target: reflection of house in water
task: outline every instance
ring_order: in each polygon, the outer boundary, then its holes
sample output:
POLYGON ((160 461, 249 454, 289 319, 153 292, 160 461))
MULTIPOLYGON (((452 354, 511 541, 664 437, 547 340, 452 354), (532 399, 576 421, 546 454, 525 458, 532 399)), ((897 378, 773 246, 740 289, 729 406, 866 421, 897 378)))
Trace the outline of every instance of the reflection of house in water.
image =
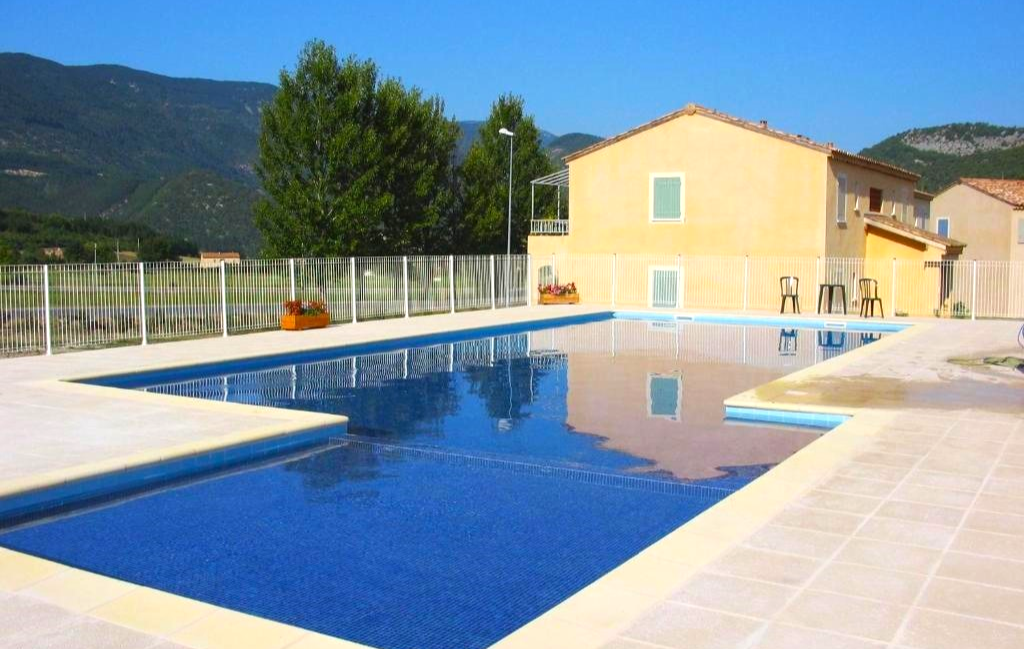
MULTIPOLYGON (((613 320, 588 329, 564 328, 534 334, 531 347, 565 351, 567 358, 568 410, 567 424, 577 431, 605 437, 604 446, 655 461, 655 470, 665 470, 685 479, 711 478, 723 474, 717 468, 778 463, 817 437, 817 432, 796 428, 748 425, 724 420, 724 399, 817 362, 831 353, 830 348, 820 348, 812 330, 783 330, 786 341, 784 346, 778 328, 727 326, 709 324, 613 320), (586 340, 576 337, 581 332, 588 334, 586 340)), ((846 336, 846 348, 859 345, 859 340, 846 336)))

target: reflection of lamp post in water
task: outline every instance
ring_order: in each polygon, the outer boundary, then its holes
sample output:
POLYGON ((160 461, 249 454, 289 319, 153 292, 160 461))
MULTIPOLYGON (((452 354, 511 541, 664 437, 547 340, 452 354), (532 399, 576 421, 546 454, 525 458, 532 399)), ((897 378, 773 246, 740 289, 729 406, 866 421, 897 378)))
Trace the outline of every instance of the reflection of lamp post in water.
POLYGON ((502 127, 499 131, 499 135, 508 137, 510 146, 509 151, 509 172, 508 195, 507 244, 505 281, 505 299, 506 307, 510 306, 510 270, 511 236, 512 202, 512 178, 513 156, 513 143, 514 133, 506 128, 502 127))

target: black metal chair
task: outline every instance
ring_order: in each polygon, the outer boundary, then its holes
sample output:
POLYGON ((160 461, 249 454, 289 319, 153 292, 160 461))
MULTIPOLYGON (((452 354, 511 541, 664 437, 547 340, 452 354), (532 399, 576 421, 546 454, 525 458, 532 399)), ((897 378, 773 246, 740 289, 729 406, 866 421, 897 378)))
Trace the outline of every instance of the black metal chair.
POLYGON ((878 284, 877 280, 869 278, 861 278, 859 281, 860 299, 860 317, 874 317, 874 307, 877 302, 880 312, 880 317, 884 318, 884 309, 882 301, 878 294, 878 284), (870 309, 870 316, 868 314, 870 309))
POLYGON ((787 299, 791 300, 792 307, 794 313, 800 313, 799 296, 799 278, 794 276, 785 276, 780 278, 780 286, 782 299, 780 313, 785 313, 785 308, 787 299))

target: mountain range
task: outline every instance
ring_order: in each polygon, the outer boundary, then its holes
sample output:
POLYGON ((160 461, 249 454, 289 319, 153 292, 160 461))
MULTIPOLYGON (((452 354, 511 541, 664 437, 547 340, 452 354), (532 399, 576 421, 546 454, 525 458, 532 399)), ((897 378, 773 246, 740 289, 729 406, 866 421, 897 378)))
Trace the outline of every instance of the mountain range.
MULTIPOLYGON (((261 106, 272 98, 277 87, 265 83, 173 78, 115 65, 68 66, 26 54, 0 53, 0 208, 16 208, 38 213, 136 222, 204 249, 239 250, 252 256, 260 251, 260 236, 252 221, 251 208, 260 188, 252 167, 256 158, 261 106)), ((933 192, 961 176, 1024 177, 1024 129, 983 124, 954 124, 904 131, 863 150, 864 154, 922 173, 921 187, 933 192)), ((559 135, 541 130, 541 142, 555 160, 603 139, 583 132, 559 135)), ((462 133, 455 155, 461 161, 470 148, 482 121, 459 121, 462 133)))

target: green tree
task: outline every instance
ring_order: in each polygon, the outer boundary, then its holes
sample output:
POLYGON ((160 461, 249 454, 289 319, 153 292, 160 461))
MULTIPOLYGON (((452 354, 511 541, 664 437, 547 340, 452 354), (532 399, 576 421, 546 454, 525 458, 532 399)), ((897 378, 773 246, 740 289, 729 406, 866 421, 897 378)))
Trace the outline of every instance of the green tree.
MULTIPOLYGON (((525 114, 523 98, 512 95, 503 95, 492 105, 489 117, 480 127, 478 138, 471 147, 461 169, 464 197, 464 219, 461 235, 463 250, 484 253, 497 253, 506 251, 508 207, 509 138, 498 133, 503 127, 513 131, 512 246, 512 252, 525 252, 530 223, 530 181, 555 171, 554 164, 541 144, 540 134, 532 116, 525 114)), ((554 212, 555 192, 543 187, 536 195, 536 215, 541 216, 554 212)))
POLYGON ((10 244, 5 239, 0 239, 0 265, 14 264, 18 263, 18 255, 10 244))
POLYGON ((255 206, 255 220, 264 237, 267 256, 369 255, 430 250, 445 239, 454 204, 452 167, 459 130, 455 121, 445 117, 443 101, 435 97, 424 97, 418 88, 407 89, 396 79, 382 78, 374 62, 349 58, 340 63, 334 48, 314 40, 303 49, 294 73, 280 72, 280 88, 272 102, 263 109, 257 171, 266 195, 255 206))

